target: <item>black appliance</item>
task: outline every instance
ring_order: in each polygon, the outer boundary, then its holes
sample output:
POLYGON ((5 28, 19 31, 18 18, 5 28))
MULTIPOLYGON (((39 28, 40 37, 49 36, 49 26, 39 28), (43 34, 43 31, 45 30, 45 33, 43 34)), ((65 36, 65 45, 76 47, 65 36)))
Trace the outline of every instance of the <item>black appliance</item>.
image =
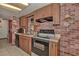
POLYGON ((49 42, 47 40, 47 42, 39 38, 40 39, 34 38, 32 40, 32 52, 40 56, 48 56, 49 54, 49 42), (36 44, 38 44, 42 47, 37 47, 36 44))
POLYGON ((33 37, 32 42, 32 52, 40 56, 48 56, 49 54, 49 42, 50 36, 49 38, 50 34, 52 37, 54 33, 54 30, 48 30, 44 29, 46 30, 41 30, 38 32, 36 37, 33 37))
POLYGON ((19 35, 17 34, 15 34, 16 37, 15 44, 18 48, 19 46, 19 35))
POLYGON ((36 19, 36 22, 42 23, 46 22, 50 22, 53 21, 53 17, 51 16, 47 17, 41 18, 40 19, 36 19))
POLYGON ((24 33, 24 28, 20 28, 16 31, 19 33, 24 33))

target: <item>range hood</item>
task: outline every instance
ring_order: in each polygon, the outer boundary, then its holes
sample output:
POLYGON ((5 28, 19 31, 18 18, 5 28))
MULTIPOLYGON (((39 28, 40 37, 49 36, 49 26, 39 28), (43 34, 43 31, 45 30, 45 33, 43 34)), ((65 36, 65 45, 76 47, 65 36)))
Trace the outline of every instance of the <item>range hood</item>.
POLYGON ((36 22, 42 23, 46 22, 50 22, 53 21, 53 17, 51 15, 50 17, 40 18, 41 19, 36 19, 36 22))

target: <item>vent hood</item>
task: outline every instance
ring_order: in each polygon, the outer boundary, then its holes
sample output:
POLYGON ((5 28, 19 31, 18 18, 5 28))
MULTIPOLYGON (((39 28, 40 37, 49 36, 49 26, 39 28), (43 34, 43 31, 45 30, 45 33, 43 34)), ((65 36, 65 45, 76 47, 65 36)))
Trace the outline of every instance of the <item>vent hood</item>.
POLYGON ((42 23, 46 22, 50 22, 53 21, 53 17, 51 15, 50 17, 40 18, 41 19, 36 19, 36 22, 42 23))

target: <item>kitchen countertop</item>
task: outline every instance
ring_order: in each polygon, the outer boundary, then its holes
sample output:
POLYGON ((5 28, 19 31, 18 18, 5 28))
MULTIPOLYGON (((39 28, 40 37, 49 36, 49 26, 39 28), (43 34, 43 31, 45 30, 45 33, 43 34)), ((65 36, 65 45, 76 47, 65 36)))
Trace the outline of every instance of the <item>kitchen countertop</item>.
MULTIPOLYGON (((43 39, 46 40, 54 42, 59 42, 60 38, 60 34, 55 34, 55 37, 50 39, 43 39)), ((14 33, 16 34, 29 37, 34 37, 34 35, 30 35, 21 33, 14 33)), ((38 37, 37 36, 37 38, 38 38, 38 37)))
MULTIPOLYGON (((49 39, 45 38, 41 38, 40 36, 40 39, 53 42, 59 42, 60 38, 56 38, 56 37, 49 39)), ((39 40, 39 37, 32 37, 34 38, 38 38, 39 40)))
POLYGON ((33 35, 31 35, 20 33, 16 33, 14 34, 25 36, 29 37, 33 37, 33 35))
POLYGON ((52 40, 51 38, 50 41, 56 42, 60 42, 59 41, 61 37, 61 35, 59 34, 55 34, 55 36, 52 40))

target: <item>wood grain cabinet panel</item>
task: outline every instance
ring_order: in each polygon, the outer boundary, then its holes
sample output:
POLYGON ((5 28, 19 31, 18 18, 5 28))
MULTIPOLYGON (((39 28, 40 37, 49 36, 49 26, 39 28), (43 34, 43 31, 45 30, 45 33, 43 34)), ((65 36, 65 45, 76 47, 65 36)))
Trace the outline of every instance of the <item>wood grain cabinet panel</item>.
POLYGON ((37 19, 47 17, 52 15, 51 10, 52 12, 52 8, 51 7, 53 6, 49 5, 47 6, 46 6, 35 11, 35 19, 37 19))
POLYGON ((29 37, 25 37, 25 41, 24 44, 25 42, 24 47, 26 52, 31 55, 31 38, 29 37))
POLYGON ((43 17, 43 8, 41 8, 35 11, 35 19, 38 19, 43 17))
POLYGON ((51 14, 52 8, 51 7, 53 6, 49 5, 47 7, 46 5, 43 9, 42 7, 42 18, 45 17, 47 17, 52 16, 52 12, 51 14))
POLYGON ((36 10, 34 16, 34 18, 35 20, 39 18, 39 12, 40 11, 36 10))
POLYGON ((20 34, 19 39, 20 37, 19 42, 20 48, 26 52, 27 53, 31 55, 31 37, 21 36, 20 34))
POLYGON ((24 42, 23 38, 24 40, 23 36, 19 36, 20 40, 19 39, 19 44, 20 48, 24 50, 24 43, 22 42, 24 42))
POLYGON ((53 20, 53 24, 60 24, 60 18, 59 20, 60 16, 59 18, 60 14, 60 6, 57 2, 57 4, 55 3, 50 5, 52 5, 52 12, 53 20))
POLYGON ((24 16, 20 18, 20 27, 28 28, 28 20, 26 16, 24 16))
POLYGON ((58 56, 59 54, 59 42, 50 42, 49 45, 49 55, 52 56, 58 56))
POLYGON ((22 26, 22 17, 19 18, 19 24, 21 28, 22 26))

